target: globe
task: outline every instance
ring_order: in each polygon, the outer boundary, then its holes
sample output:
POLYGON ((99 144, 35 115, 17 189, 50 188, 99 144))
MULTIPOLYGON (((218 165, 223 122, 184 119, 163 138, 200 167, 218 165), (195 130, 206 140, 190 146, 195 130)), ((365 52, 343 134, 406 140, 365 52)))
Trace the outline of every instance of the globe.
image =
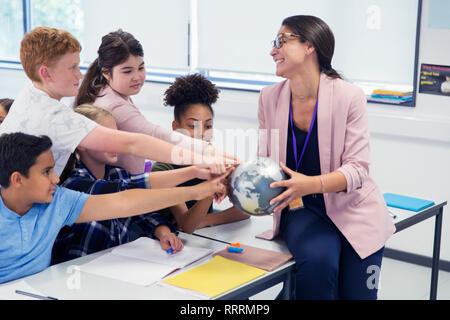
POLYGON ((271 214, 278 203, 270 204, 270 200, 284 191, 284 187, 271 188, 270 184, 277 181, 285 180, 287 177, 279 165, 269 158, 259 157, 258 158, 239 164, 232 173, 230 179, 230 183, 231 197, 234 205, 240 210, 251 215, 259 216, 271 214))

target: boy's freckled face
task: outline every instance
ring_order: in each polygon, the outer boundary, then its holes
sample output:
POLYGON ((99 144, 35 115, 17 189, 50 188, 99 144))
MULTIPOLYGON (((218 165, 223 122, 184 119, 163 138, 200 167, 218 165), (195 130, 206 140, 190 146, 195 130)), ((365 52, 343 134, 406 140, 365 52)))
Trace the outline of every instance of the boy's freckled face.
POLYGON ((52 201, 55 190, 55 186, 60 181, 54 170, 54 158, 51 151, 47 150, 38 157, 35 164, 29 169, 28 178, 23 176, 23 188, 24 196, 32 202, 35 203, 48 203, 52 201))
POLYGON ((80 61, 79 52, 74 52, 70 53, 67 53, 60 57, 56 63, 52 66, 48 68, 52 80, 51 84, 52 88, 51 89, 52 93, 56 99, 60 99, 64 97, 71 97, 77 95, 80 81, 83 77, 80 71, 79 67, 80 61))

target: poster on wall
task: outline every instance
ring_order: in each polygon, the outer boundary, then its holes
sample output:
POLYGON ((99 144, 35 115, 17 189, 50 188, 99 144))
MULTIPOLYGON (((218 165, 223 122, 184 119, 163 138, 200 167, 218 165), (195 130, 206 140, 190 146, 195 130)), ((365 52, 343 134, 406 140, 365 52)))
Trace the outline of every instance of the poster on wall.
POLYGON ((419 89, 419 93, 424 93, 440 95, 450 96, 450 66, 435 65, 427 64, 421 64, 420 76, 419 89))

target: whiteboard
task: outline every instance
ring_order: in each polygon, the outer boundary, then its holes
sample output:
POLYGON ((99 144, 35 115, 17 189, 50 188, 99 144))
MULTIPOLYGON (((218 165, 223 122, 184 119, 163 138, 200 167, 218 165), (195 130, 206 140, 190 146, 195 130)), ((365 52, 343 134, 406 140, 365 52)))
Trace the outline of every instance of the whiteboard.
POLYGON ((276 1, 262 0, 198 0, 198 42, 199 46, 198 59, 198 68, 205 69, 253 73, 274 74, 275 66, 269 54, 271 47, 270 42, 276 35, 284 18, 293 15, 302 14, 318 16, 330 26, 334 33, 336 45, 332 66, 344 74, 345 78, 353 80, 399 84, 412 86, 414 69, 418 0, 398 0, 394 1, 384 0, 317 0, 313 1, 295 0, 280 0, 276 1))
POLYGON ((109 32, 121 29, 134 35, 136 39, 140 41, 144 49, 144 55, 146 67, 161 68, 188 68, 188 63, 187 59, 188 45, 189 0, 135 0, 131 1, 115 0, 82 1, 84 16, 84 38, 80 40, 83 45, 82 56, 82 64, 92 62, 97 56, 97 50, 101 43, 101 38, 109 32))

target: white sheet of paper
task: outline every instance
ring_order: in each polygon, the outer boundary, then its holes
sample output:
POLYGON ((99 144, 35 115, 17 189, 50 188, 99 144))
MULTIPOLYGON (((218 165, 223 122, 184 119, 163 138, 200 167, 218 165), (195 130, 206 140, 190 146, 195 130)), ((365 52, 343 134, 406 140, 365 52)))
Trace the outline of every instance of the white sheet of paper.
POLYGON ((175 269, 173 266, 149 262, 141 259, 136 259, 119 255, 112 253, 108 253, 79 267, 81 271, 128 282, 139 285, 146 286, 158 281, 175 269))
POLYGON ((152 239, 146 237, 142 237, 134 241, 115 247, 112 251, 81 266, 81 271, 120 280, 139 285, 147 286, 160 280, 165 276, 175 270, 183 267, 204 257, 213 253, 212 249, 185 246, 182 251, 172 254, 168 254, 162 249, 158 240, 152 239))
POLYGON ((174 254, 168 254, 162 249, 158 240, 152 239, 146 237, 142 237, 136 240, 119 246, 113 249, 112 253, 119 255, 143 260, 172 266, 176 268, 181 268, 206 256, 213 253, 213 249, 184 246, 183 250, 174 254))

